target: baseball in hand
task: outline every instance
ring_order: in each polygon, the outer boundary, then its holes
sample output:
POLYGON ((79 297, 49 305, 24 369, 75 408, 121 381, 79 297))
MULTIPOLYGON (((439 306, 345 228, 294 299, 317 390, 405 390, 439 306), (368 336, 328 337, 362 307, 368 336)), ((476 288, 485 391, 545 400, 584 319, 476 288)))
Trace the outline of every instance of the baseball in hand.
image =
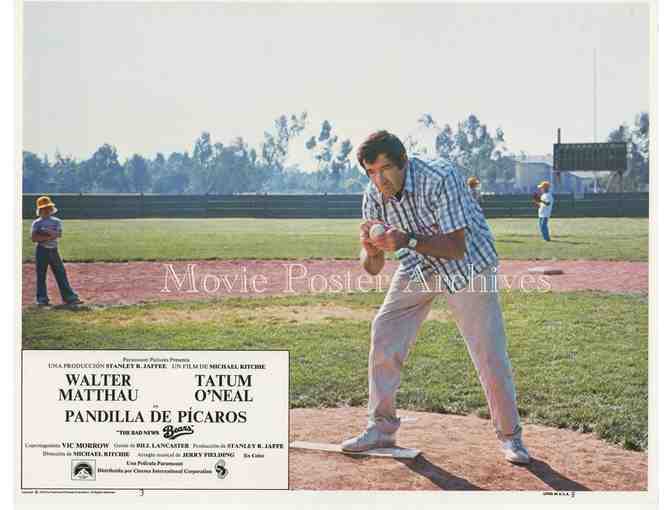
POLYGON ((379 224, 375 224, 370 228, 369 232, 369 236, 372 240, 373 239, 377 238, 385 234, 386 230, 384 226, 384 225, 377 223, 379 224))

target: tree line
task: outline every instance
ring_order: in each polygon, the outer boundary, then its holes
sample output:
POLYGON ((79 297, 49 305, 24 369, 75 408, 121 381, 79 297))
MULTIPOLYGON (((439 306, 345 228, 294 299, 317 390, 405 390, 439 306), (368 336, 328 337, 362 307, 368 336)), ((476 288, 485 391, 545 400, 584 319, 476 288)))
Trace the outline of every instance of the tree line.
MULTIPOLYGON (((630 149, 630 171, 623 175, 623 191, 639 191, 644 189, 648 190, 649 178, 649 116, 648 112, 641 112, 636 115, 633 125, 624 123, 609 133, 607 141, 612 142, 628 142, 630 149)), ((613 179, 607 179, 604 185, 605 189, 614 190, 616 184, 613 179)))
MULTIPOLYGON (((148 193, 183 194, 286 193, 360 193, 369 181, 354 157, 354 148, 350 139, 340 137, 327 119, 319 123, 317 132, 309 133, 307 111, 299 114, 283 115, 274 120, 272 127, 264 132, 263 141, 257 150, 239 137, 228 143, 214 142, 208 132, 204 132, 194 141, 192 150, 168 154, 158 153, 148 158, 136 153, 122 161, 115 146, 107 143, 102 145, 87 159, 80 160, 57 152, 53 158, 28 151, 23 151, 23 192, 30 193, 148 193), (291 151, 296 160, 296 151, 300 151, 304 167, 288 163, 291 151)), ((493 132, 473 114, 453 128, 448 124, 439 123, 428 113, 420 116, 414 129, 403 140, 410 154, 449 159, 466 175, 477 175, 485 191, 493 190, 497 182, 509 182, 514 179, 516 160, 524 157, 524 152, 516 156, 507 149, 503 130, 499 127, 493 132)), ((648 183, 648 114, 640 113, 632 127, 624 124, 609 134, 609 141, 629 141, 633 148, 633 169, 626 181, 627 188, 639 189, 648 183)))

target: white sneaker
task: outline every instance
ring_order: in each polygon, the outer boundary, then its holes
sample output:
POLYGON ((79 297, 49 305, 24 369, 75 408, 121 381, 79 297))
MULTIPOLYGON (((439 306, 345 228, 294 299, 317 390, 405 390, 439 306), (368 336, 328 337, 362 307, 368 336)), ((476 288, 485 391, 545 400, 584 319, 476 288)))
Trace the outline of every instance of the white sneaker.
POLYGON ((389 434, 380 432, 377 428, 373 427, 368 429, 360 435, 345 441, 341 444, 342 451, 357 452, 361 452, 373 449, 382 448, 390 448, 395 446, 395 434, 389 434))
POLYGON ((528 451, 524 445, 521 438, 512 438, 514 439, 502 441, 502 450, 507 461, 517 464, 530 464, 530 456, 528 451))

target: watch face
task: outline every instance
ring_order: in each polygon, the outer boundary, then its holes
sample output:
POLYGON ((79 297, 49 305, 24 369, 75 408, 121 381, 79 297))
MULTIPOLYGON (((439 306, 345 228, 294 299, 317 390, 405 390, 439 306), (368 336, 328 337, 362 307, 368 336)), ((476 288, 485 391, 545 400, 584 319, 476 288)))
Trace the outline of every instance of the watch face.
POLYGON ((413 237, 412 236, 409 240, 408 247, 412 249, 413 249, 416 247, 417 243, 417 239, 413 237))

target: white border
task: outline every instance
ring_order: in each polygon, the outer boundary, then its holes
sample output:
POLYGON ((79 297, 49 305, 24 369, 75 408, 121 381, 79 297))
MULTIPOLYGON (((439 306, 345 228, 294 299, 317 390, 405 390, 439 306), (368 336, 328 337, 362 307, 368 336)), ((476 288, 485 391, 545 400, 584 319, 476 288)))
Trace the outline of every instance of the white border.
MULTIPOLYGON (((667 408, 660 406, 656 415, 657 395, 666 395, 671 371, 667 369, 667 361, 672 359, 667 332, 659 313, 669 309, 669 294, 665 287, 656 283, 672 281, 670 268, 659 262, 666 260, 667 239, 658 236, 665 209, 664 190, 672 189, 672 178, 667 171, 657 172, 658 168, 672 168, 669 139, 672 135, 666 120, 670 118, 670 102, 663 96, 658 104, 657 90, 668 91, 672 88, 669 67, 661 67, 658 76, 653 64, 651 70, 651 117, 652 121, 651 172, 651 206, 652 218, 650 235, 651 283, 650 334, 651 338, 650 361, 650 431, 652 435, 649 455, 651 488, 660 487, 662 508, 672 504, 672 497, 665 484, 659 485, 654 482, 672 479, 672 471, 669 464, 670 440, 663 435, 658 437, 655 430, 665 431, 670 422, 667 408), (659 469, 659 477, 655 477, 655 467, 659 469)), ((4 73, 0 91, 5 112, 14 111, 14 123, 9 115, 0 115, 0 159, 4 191, 9 190, 0 202, 4 218, 16 218, 20 216, 19 200, 20 136, 20 102, 21 84, 19 62, 15 60, 19 40, 18 23, 14 23, 19 0, 0 2, 0 56, 5 70, 18 71, 4 73), (15 168, 14 175, 6 170, 15 168)), ((379 507, 412 503, 424 506, 455 504, 469 501, 496 502, 504 508, 511 504, 531 501, 527 494, 490 492, 480 495, 453 493, 423 493, 359 492, 333 493, 291 492, 287 495, 292 507, 302 506, 313 507, 318 505, 340 503, 355 506, 379 507)), ((20 346, 20 302, 18 298, 20 259, 20 224, 15 222, 12 250, 3 250, 1 269, 7 273, 4 280, 12 291, 3 293, 1 312, 6 326, 4 331, 11 331, 20 346)), ((625 508, 620 503, 632 502, 633 493, 609 493, 605 499, 602 494, 582 495, 570 503, 559 501, 554 507, 585 508, 584 503, 610 502, 619 508, 625 508)), ((5 388, 15 388, 16 363, 15 344, 5 337, 2 375, 6 376, 5 388)), ((670 8, 669 2, 660 2, 658 18, 660 48, 672 47, 670 8)), ((15 459, 9 454, 3 464, 3 475, 9 489, 6 495, 11 497, 17 486, 15 482, 15 459)), ((2 420, 3 438, 15 437, 15 420, 2 420)), ((233 497, 228 498, 228 507, 248 508, 253 503, 249 493, 244 493, 244 499, 233 505, 233 497)), ((268 502, 279 508, 286 507, 278 503, 286 501, 282 495, 268 494, 268 502)), ((188 499, 216 503, 215 499, 206 495, 188 499)), ((547 0, 539 1, 525 0, 519 3, 560 3, 547 0)), ((6 407, 16 410, 15 402, 5 402, 6 407)), ((547 497, 534 505, 551 504, 547 497)), ((652 50, 656 43, 656 33, 652 30, 652 50)), ((15 397, 15 392, 4 391, 2 395, 15 397)), ((655 64, 656 51, 651 51, 651 60, 655 64)), ((157 501, 157 505, 145 505, 152 508, 166 505, 157 501)), ((655 14, 656 2, 648 2, 655 14)), ((609 0, 594 0, 589 3, 605 3, 609 0)), ((100 498, 94 498, 97 504, 104 503, 100 498)), ((644 509, 644 505, 628 506, 644 509)), ((171 501, 183 500, 172 496, 171 501)), ((495 0, 500 4, 507 0, 495 0)))

